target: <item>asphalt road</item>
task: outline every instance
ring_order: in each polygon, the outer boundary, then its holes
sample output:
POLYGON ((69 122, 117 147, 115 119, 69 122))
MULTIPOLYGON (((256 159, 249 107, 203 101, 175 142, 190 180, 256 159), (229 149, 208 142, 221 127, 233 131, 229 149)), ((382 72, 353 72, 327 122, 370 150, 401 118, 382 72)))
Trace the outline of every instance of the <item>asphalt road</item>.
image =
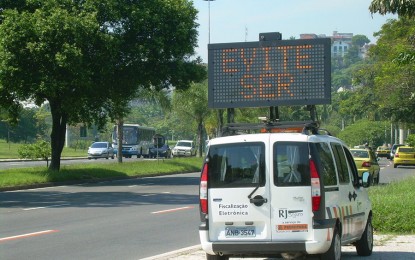
MULTIPOLYGON (((199 221, 198 200, 198 173, 169 176, 116 181, 100 183, 46 188, 8 192, 0 192, 0 259, 138 259, 147 258, 181 249, 199 245, 198 230, 199 221)), ((405 167, 394 169, 389 160, 381 159, 381 183, 387 183, 411 176, 415 176, 415 167, 405 167)), ((161 259, 198 259, 194 254, 203 258, 204 253, 196 249, 191 253, 172 258, 158 258, 161 259)), ((400 256, 415 256, 405 252, 400 256)))
POLYGON ((139 259, 182 248, 199 244, 197 229, 199 223, 198 202, 198 173, 162 177, 135 179, 83 185, 64 186, 9 192, 0 192, 0 259, 4 260, 13 259, 139 259))

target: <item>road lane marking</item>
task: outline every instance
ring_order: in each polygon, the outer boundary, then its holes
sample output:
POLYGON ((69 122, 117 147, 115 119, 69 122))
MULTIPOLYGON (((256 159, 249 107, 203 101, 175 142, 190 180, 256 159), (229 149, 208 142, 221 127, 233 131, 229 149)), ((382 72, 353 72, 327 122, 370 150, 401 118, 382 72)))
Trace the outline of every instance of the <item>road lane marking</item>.
POLYGON ((58 230, 44 230, 46 231, 42 231, 30 233, 20 235, 12 236, 8 237, 0 238, 0 242, 25 238, 36 236, 47 234, 58 232, 60 231, 58 230))
POLYGON ((28 208, 22 209, 25 211, 35 210, 39 209, 54 208, 56 207, 67 206, 71 204, 57 204, 59 205, 54 205, 46 206, 38 207, 28 208))
POLYGON ((192 209, 195 207, 191 206, 187 206, 185 207, 177 208, 165 210, 153 212, 150 213, 152 214, 158 214, 167 213, 183 210, 192 209))

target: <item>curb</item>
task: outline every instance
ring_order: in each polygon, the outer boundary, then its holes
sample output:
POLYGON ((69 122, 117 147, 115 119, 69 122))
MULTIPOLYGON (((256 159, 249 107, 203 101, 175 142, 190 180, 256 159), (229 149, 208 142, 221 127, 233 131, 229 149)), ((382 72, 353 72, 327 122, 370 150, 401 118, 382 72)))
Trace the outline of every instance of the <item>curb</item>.
POLYGON ((190 254, 196 252, 200 250, 202 250, 201 245, 196 245, 190 247, 184 248, 177 250, 165 253, 158 255, 152 256, 147 258, 143 258, 140 260, 148 260, 167 259, 173 257, 177 257, 177 256, 190 254))

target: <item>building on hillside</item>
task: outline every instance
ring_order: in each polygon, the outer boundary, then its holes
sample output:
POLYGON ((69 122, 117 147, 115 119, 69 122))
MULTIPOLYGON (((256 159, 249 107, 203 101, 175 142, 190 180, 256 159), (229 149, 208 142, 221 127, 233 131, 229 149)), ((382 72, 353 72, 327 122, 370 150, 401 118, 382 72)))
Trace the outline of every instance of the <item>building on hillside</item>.
POLYGON ((324 34, 316 35, 318 34, 300 34, 300 39, 307 39, 328 38, 326 37, 331 38, 332 43, 331 46, 331 51, 332 57, 339 56, 343 57, 348 51, 351 46, 352 43, 353 33, 340 33, 336 31, 334 31, 332 36, 327 36, 324 34))

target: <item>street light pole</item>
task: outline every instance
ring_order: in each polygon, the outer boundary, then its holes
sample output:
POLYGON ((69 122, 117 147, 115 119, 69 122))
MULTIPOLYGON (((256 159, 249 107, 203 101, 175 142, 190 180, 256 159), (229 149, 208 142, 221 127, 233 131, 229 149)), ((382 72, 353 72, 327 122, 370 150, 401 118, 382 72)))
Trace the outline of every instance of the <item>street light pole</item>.
POLYGON ((210 45, 210 25, 211 27, 210 22, 210 2, 212 1, 216 1, 214 0, 204 0, 202 1, 207 1, 208 3, 208 42, 210 45))

